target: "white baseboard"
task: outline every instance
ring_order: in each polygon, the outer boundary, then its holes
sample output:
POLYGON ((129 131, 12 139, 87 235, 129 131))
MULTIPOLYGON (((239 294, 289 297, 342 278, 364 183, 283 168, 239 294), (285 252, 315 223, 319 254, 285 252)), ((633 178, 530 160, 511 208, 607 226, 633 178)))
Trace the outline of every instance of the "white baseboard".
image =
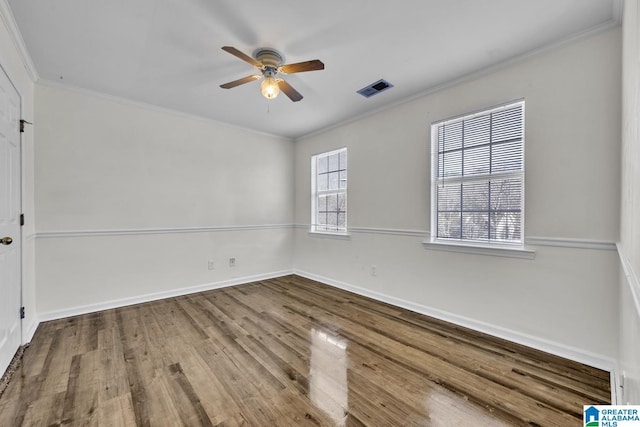
POLYGON ((395 297, 314 274, 303 271, 295 270, 294 274, 320 282, 364 296, 458 325, 483 333, 552 354, 603 370, 612 371, 615 367, 615 359, 563 344, 480 321, 419 304, 395 297))
POLYGON ((40 320, 36 317, 31 322, 29 325, 27 325, 23 323, 23 327, 27 328, 25 329, 27 330, 23 333, 22 340, 22 345, 26 345, 26 344, 30 343, 40 323, 40 320))
POLYGON ((40 322, 48 321, 110 309, 116 308, 184 295, 210 290, 223 288, 256 281, 264 280, 287 275, 292 274, 292 270, 279 271, 250 276, 247 276, 176 289, 126 298, 79 306, 58 310, 41 313, 38 313, 38 318, 40 322))

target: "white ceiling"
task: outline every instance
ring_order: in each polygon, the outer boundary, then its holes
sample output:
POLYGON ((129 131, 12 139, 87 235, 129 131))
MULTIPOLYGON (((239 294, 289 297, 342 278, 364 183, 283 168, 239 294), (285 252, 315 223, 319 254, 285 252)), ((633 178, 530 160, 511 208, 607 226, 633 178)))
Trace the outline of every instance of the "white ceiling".
POLYGON ((398 0, 394 2, 375 0, 328 0, 320 1, 286 0, 16 0, 2 0, 8 3, 39 78, 174 110, 276 135, 298 137, 398 103, 464 76, 577 35, 618 24, 619 0, 398 0), (317 58, 325 62, 325 70, 288 75, 286 80, 305 96, 295 104, 282 94, 270 102, 261 96, 258 81, 228 90, 219 88, 220 84, 255 73, 256 68, 219 49, 225 45, 233 46, 250 55, 259 47, 271 47, 280 51, 288 64, 317 58), (366 99, 355 91, 381 78, 388 80, 396 87, 366 99))

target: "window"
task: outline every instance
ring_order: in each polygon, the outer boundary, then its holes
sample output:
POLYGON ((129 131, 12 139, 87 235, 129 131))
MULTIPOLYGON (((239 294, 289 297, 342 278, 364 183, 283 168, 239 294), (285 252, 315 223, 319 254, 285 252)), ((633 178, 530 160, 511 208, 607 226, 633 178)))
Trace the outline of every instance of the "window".
POLYGON ((311 232, 346 233, 347 229, 347 148, 337 150, 312 156, 312 209, 311 232))
POLYGON ((482 244, 523 247, 524 177, 524 101, 432 124, 432 177, 431 228, 432 242, 482 244))

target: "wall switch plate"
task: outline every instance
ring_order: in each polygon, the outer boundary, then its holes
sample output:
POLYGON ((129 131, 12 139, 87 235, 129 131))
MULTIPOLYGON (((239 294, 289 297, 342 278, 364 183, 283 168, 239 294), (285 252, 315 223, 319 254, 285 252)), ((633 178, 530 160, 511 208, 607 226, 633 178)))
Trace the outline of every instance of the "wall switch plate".
POLYGON ((236 261, 235 257, 231 257, 233 258, 229 258, 229 267, 235 267, 236 263, 236 261))
POLYGON ((215 269, 215 265, 214 260, 209 260, 208 263, 208 270, 212 270, 215 269))

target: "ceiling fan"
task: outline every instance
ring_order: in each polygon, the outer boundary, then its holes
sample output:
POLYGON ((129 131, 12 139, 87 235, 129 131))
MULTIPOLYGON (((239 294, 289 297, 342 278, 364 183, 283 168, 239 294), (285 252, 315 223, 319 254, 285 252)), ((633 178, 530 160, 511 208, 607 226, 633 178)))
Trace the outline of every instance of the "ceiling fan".
POLYGON ((276 76, 280 73, 283 74, 290 74, 309 71, 324 70, 324 65, 319 59, 289 64, 282 64, 283 60, 282 55, 274 49, 266 48, 262 48, 257 50, 254 58, 244 53, 233 47, 225 46, 221 48, 227 52, 258 68, 262 74, 252 75, 220 85, 221 88, 228 89, 257 80, 264 78, 261 84, 261 93, 268 99, 273 99, 282 91, 294 102, 300 101, 303 97, 300 93, 293 88, 290 84, 283 79, 276 76))

